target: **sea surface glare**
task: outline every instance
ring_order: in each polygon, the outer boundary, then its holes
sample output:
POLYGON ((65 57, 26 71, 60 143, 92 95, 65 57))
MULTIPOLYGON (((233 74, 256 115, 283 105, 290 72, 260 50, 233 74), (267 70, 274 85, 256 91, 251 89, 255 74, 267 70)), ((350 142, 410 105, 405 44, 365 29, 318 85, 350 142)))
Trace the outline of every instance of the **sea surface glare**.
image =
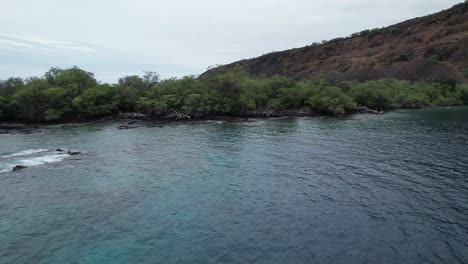
POLYGON ((230 123, 215 121, 162 124, 148 123, 136 129, 117 130, 118 123, 54 126, 43 128, 32 134, 0 135, 0 263, 114 263, 292 263, 468 263, 468 107, 457 107, 393 112, 383 115, 359 115, 342 118, 299 118, 230 123), (83 152, 83 155, 72 156, 56 151, 57 148, 83 152), (10 172, 15 165, 25 165, 30 167, 16 172, 10 172))

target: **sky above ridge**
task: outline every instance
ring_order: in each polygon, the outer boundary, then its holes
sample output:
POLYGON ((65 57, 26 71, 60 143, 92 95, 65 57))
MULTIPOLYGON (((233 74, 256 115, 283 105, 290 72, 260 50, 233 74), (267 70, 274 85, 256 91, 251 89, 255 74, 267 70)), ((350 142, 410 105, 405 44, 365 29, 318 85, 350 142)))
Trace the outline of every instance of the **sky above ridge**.
POLYGON ((239 0, 233 1, 215 0, 51 0, 0 0, 0 79, 16 76, 22 77, 40 76, 51 67, 70 67, 75 65, 85 70, 93 72, 98 80, 112 83, 126 75, 141 74, 145 71, 157 71, 164 78, 201 74, 211 65, 224 64, 246 58, 256 57, 266 53, 304 46, 316 42, 344 36, 370 28, 386 26, 416 17, 430 14, 453 6, 463 0, 408 0, 404 1, 384 0, 239 0))

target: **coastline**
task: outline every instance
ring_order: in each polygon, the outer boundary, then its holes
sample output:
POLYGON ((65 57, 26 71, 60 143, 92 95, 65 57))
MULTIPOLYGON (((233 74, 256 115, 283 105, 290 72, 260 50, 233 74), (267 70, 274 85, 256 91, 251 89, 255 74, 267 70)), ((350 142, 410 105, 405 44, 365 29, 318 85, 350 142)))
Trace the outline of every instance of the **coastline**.
POLYGON ((406 111, 427 109, 436 108, 443 108, 464 107, 462 106, 433 106, 429 107, 412 109, 402 108, 385 111, 379 111, 366 108, 361 108, 353 112, 341 115, 329 115, 319 114, 313 111, 307 112, 303 110, 293 110, 283 111, 271 116, 250 114, 241 116, 213 115, 199 116, 199 117, 187 119, 177 119, 167 117, 147 116, 140 113, 124 113, 93 119, 72 119, 59 122, 21 122, 17 121, 5 122, 0 122, 0 135, 5 134, 31 134, 37 130, 56 126, 73 127, 89 124, 96 124, 110 122, 116 123, 118 129, 132 129, 140 127, 143 123, 148 122, 160 124, 181 123, 190 123, 208 121, 220 121, 230 123, 245 122, 265 119, 268 120, 306 117, 311 118, 338 118, 349 117, 357 115, 383 115, 392 112, 405 110, 406 111))
POLYGON ((148 122, 152 122, 164 124, 173 123, 186 123, 204 121, 221 121, 231 123, 242 122, 249 121, 253 119, 278 119, 303 117, 318 118, 335 118, 344 117, 362 114, 383 114, 386 112, 381 112, 363 107, 352 112, 342 115, 328 115, 320 114, 309 109, 285 110, 286 111, 270 112, 256 111, 240 116, 214 115, 209 115, 184 118, 177 118, 173 116, 151 116, 140 113, 124 113, 93 119, 82 119, 84 118, 64 120, 57 122, 22 122, 18 121, 4 122, 0 122, 0 134, 32 134, 34 130, 55 126, 77 126, 96 123, 112 122, 121 123, 117 128, 122 129, 128 129, 137 128, 139 123, 148 122))

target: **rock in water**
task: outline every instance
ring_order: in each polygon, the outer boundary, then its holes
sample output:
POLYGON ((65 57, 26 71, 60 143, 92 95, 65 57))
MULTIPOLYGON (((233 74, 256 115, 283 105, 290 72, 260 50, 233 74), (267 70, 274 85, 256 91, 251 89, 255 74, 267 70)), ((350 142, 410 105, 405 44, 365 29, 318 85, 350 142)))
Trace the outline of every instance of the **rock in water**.
POLYGON ((83 153, 76 151, 69 151, 66 153, 72 156, 76 155, 80 155, 83 153))
POLYGON ((122 125, 118 126, 118 129, 130 129, 131 127, 127 125, 122 125))
POLYGON ((137 126, 123 125, 121 125, 116 128, 121 129, 133 129, 137 128, 137 126))
POLYGON ((16 165, 12 170, 13 172, 27 168, 27 166, 21 165, 16 165))

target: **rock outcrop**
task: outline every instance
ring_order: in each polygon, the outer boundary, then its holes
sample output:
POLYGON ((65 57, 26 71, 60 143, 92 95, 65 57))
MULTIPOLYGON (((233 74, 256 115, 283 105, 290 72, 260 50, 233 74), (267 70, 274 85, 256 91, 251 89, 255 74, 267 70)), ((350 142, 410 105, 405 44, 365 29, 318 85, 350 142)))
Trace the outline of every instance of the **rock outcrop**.
MULTIPOLYGON (((361 81, 387 78, 391 78, 415 81, 430 81, 443 77, 449 77, 465 83, 468 79, 468 3, 462 3, 451 8, 435 14, 410 20, 384 28, 371 30, 365 30, 349 37, 336 39, 320 44, 315 44, 305 47, 267 54, 253 59, 243 60, 224 66, 229 67, 241 66, 254 76, 266 76, 281 75, 288 76, 297 80, 311 80, 325 77, 340 80, 354 80, 361 81)), ((213 69, 202 76, 217 70, 213 69)))
POLYGON ((19 165, 15 165, 17 166, 13 167, 12 171, 14 172, 27 168, 27 166, 19 165))

